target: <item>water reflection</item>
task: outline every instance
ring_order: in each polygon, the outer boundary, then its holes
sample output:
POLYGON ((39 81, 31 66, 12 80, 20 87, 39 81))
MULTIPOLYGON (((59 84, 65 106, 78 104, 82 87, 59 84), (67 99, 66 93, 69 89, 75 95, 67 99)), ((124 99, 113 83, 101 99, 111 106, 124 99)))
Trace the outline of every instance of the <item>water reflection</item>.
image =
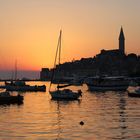
POLYGON ((119 107, 120 111, 119 112, 120 117, 119 122, 120 122, 120 126, 121 130, 120 128, 121 131, 120 140, 127 139, 127 137, 125 136, 127 132, 127 127, 129 127, 125 124, 127 124, 126 120, 127 116, 126 111, 126 103, 125 94, 123 93, 120 94, 119 107))
POLYGON ((58 130, 58 134, 56 140, 60 139, 60 135, 62 131, 61 124, 61 118, 62 120, 60 108, 60 103, 59 102, 61 101, 57 101, 57 114, 58 116, 57 117, 58 121, 57 119, 58 123, 57 121, 58 130))
MULTIPOLYGON (((48 91, 45 93, 40 92, 34 93, 23 93, 24 99, 24 103, 21 105, 0 105, 0 133, 1 139, 11 139, 18 140, 22 138, 26 139, 59 140, 83 140, 87 139, 96 140, 110 140, 114 139, 125 140, 139 139, 140 129, 139 118, 140 120, 140 104, 139 99, 129 98, 125 92, 120 93, 116 92, 111 92, 99 93, 87 91, 87 87, 84 85, 80 87, 83 92, 82 100, 74 101, 52 101, 48 91), (79 125, 79 121, 84 121, 85 124, 83 126, 79 125)), ((79 89, 79 87, 73 86, 70 89, 75 90, 79 89)), ((48 83, 46 83, 46 84, 48 88, 48 83)))
MULTIPOLYGON (((80 104, 82 100, 69 101, 59 100, 60 101, 51 100, 51 104, 55 105, 53 104, 55 104, 56 111, 57 117, 57 125, 56 123, 57 127, 57 133, 56 140, 65 139, 67 138, 63 138, 64 136, 63 137, 64 126, 65 118, 64 113, 65 115, 64 110, 66 110, 62 108, 67 108, 67 107, 72 105, 73 104, 80 105, 80 104)), ((68 114, 67 115, 68 117, 68 114)))

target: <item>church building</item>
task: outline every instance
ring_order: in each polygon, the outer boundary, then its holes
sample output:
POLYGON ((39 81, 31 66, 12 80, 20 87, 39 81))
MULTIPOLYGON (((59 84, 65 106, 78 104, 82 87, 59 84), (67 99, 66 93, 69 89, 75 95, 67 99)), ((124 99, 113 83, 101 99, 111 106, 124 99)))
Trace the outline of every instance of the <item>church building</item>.
POLYGON ((109 50, 103 50, 105 49, 101 50, 101 53, 96 56, 103 55, 115 55, 124 56, 125 54, 125 38, 122 26, 120 31, 119 38, 119 49, 109 50))

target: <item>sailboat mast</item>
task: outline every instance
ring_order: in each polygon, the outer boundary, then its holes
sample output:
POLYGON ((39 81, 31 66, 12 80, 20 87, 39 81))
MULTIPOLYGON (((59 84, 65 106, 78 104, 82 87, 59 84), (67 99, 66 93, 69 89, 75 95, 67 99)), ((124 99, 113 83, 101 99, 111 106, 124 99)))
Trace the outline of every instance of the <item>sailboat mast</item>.
POLYGON ((15 62, 15 82, 17 79, 17 59, 15 62))
POLYGON ((14 71, 12 69, 11 76, 11 81, 15 80, 14 79, 14 71))
POLYGON ((59 43, 59 63, 58 63, 60 66, 61 54, 61 40, 62 34, 62 30, 60 30, 59 43))
MULTIPOLYGON (((62 30, 60 30, 60 35, 59 35, 57 47, 56 52, 54 63, 54 66, 51 78, 50 86, 49 87, 49 91, 50 91, 52 83, 52 81, 54 77, 54 73, 56 68, 56 64, 57 56, 60 57, 58 58, 58 62, 59 60, 58 65, 60 64, 60 60, 61 48, 61 40, 62 30), (58 56, 58 52, 59 52, 59 56, 58 56)), ((59 84, 58 83, 58 85, 59 85, 59 84)))
MULTIPOLYGON (((59 59, 58 66, 59 71, 60 73, 60 66, 61 54, 61 42, 62 30, 60 30, 59 43, 59 56, 58 61, 59 59)), ((57 89, 59 90, 59 83, 58 81, 57 89)), ((59 74, 59 75, 60 75, 61 74, 59 74)))

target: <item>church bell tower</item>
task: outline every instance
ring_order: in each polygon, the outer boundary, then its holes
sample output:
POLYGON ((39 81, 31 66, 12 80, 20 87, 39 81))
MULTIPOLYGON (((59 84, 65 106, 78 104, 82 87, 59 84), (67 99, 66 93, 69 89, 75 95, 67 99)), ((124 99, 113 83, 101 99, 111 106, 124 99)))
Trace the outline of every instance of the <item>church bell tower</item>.
POLYGON ((123 28, 121 27, 119 38, 119 51, 123 54, 125 54, 125 39, 123 31, 123 28))

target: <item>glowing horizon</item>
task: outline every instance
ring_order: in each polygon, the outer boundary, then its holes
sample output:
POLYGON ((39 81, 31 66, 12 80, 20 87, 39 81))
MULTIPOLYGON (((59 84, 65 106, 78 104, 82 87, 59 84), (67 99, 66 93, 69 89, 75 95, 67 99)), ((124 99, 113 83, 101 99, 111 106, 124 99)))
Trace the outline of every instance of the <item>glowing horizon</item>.
POLYGON ((50 68, 53 67, 54 60, 57 42, 59 34, 60 29, 62 29, 62 58, 61 62, 71 61, 83 58, 92 57, 99 53, 101 49, 118 49, 118 39, 121 26, 122 24, 126 40, 126 46, 125 44, 126 53, 136 53, 138 56, 140 53, 140 48, 139 50, 140 42, 139 38, 140 34, 139 26, 140 28, 140 20, 138 14, 140 11, 139 7, 140 1, 136 0, 117 0, 119 1, 113 0, 75 0, 60 0, 62 1, 54 0, 13 0, 15 1, 7 0, 0 0, 0 54, 1 58, 0 63, 0 70, 10 70, 14 69, 14 64, 16 59, 18 62, 18 70, 41 70, 41 68, 46 67, 50 68))

